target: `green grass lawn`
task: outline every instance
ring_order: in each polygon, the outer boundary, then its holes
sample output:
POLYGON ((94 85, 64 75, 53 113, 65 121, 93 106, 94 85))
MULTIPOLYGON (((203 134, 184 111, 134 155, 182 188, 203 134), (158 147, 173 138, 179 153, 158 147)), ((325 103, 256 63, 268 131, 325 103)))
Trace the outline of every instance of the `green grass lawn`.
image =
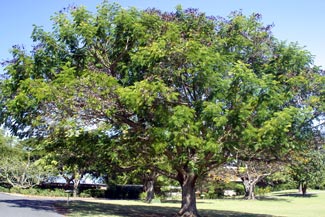
MULTIPOLYGON (((314 191, 309 193, 307 197, 302 197, 294 192, 290 192, 279 192, 271 194, 259 200, 254 201, 250 201, 239 199, 197 200, 197 205, 199 212, 202 216, 221 217, 227 216, 236 217, 262 217, 281 216, 304 217, 325 217, 325 191, 314 191)), ((63 203, 57 205, 67 210, 67 216, 72 217, 137 217, 165 217, 173 216, 178 210, 180 206, 180 201, 171 201, 162 203, 146 204, 140 201, 114 200, 72 200, 69 204, 63 203)))

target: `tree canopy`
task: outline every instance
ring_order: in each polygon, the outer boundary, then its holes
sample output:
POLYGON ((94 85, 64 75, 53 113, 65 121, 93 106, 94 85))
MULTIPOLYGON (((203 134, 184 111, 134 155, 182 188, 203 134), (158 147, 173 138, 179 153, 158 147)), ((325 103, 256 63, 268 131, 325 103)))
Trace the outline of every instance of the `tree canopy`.
POLYGON ((25 137, 47 138, 60 127, 64 127, 66 133, 93 128, 100 129, 108 135, 117 149, 113 149, 115 154, 127 154, 131 157, 144 159, 147 166, 178 181, 182 188, 182 207, 178 214, 182 216, 198 216, 195 198, 195 184, 197 179, 227 161, 229 157, 237 155, 243 157, 252 154, 277 159, 304 145, 303 141, 313 134, 314 120, 324 117, 324 76, 322 71, 313 65, 313 56, 298 44, 278 41, 271 33, 271 27, 262 23, 260 14, 244 15, 240 12, 231 13, 227 18, 209 17, 197 10, 177 7, 176 12, 169 13, 151 9, 141 11, 134 8, 124 9, 117 5, 103 2, 94 14, 81 7, 59 12, 52 17, 53 31, 47 32, 36 25, 31 36, 36 45, 31 53, 15 45, 12 50, 13 59, 6 66, 6 79, 1 81, 0 120, 16 134, 25 137))

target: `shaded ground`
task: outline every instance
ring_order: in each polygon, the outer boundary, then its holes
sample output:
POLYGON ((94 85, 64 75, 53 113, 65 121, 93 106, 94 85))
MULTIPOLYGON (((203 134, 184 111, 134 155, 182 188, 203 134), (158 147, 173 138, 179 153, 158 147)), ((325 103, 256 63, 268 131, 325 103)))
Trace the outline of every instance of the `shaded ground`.
MULTIPOLYGON (((96 202, 73 201, 68 205, 63 202, 62 206, 66 207, 68 211, 68 216, 100 216, 139 217, 170 217, 174 216, 180 208, 170 207, 155 206, 137 205, 125 205, 111 204, 96 202), (71 212, 78 210, 78 214, 75 215, 71 212)), ((226 211, 214 210, 200 209, 200 215, 203 217, 258 217, 271 217, 271 215, 257 214, 246 213, 240 212, 226 211)))
POLYGON ((285 193, 283 194, 278 194, 275 196, 282 197, 295 197, 308 198, 315 197, 318 195, 314 193, 308 193, 305 195, 300 194, 302 193, 285 193))
MULTIPOLYGON (((325 216, 325 207, 322 205, 325 198, 325 194, 320 194, 319 191, 315 192, 309 194, 309 197, 302 197, 295 191, 283 191, 266 195, 261 197, 257 200, 251 201, 236 198, 209 200, 202 200, 198 199, 197 204, 201 217, 266 217, 277 216, 304 217, 325 216)), ((165 201, 161 203, 155 203, 149 205, 139 201, 107 200, 82 200, 72 201, 69 205, 62 203, 61 205, 66 208, 68 212, 67 216, 72 217, 146 217, 168 217, 175 216, 180 206, 180 200, 175 200, 165 201)))
POLYGON ((56 204, 63 200, 58 199, 40 198, 34 197, 20 196, 5 194, 0 193, 0 217, 35 217, 39 216, 46 217, 63 217, 67 210, 61 206, 57 207, 56 204))
MULTIPOLYGON (((173 200, 160 203, 147 204, 140 201, 132 200, 113 200, 85 198, 76 200, 72 199, 67 204, 67 198, 46 198, 6 195, 0 193, 0 217, 61 217, 65 216, 74 217, 170 217, 175 215, 179 209, 180 204, 180 200, 173 200), (8 214, 6 210, 12 212, 8 214)), ((320 191, 308 193, 308 197, 303 197, 295 191, 291 192, 278 192, 270 194, 255 201, 249 201, 235 198, 211 200, 197 200, 200 216, 205 217, 262 217, 281 216, 302 217, 325 216, 325 209, 324 205, 325 193, 320 191)))

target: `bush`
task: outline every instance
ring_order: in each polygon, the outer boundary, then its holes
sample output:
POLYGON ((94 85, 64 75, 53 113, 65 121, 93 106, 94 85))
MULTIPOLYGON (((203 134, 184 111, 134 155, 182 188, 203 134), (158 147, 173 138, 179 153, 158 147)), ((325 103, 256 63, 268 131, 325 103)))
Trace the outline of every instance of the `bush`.
POLYGON ((325 180, 323 180, 323 181, 317 184, 317 186, 315 186, 315 189, 321 190, 325 190, 325 180))
POLYGON ((61 197, 65 197, 67 196, 67 192, 66 194, 65 190, 61 189, 56 189, 52 190, 49 190, 45 191, 47 190, 42 190, 43 192, 47 194, 47 196, 52 196, 61 197))
POLYGON ((142 194, 141 192, 139 196, 140 200, 145 201, 147 196, 147 193, 146 192, 142 192, 142 194))
POLYGON ((27 193, 28 189, 24 189, 16 187, 12 187, 10 190, 10 193, 25 194, 29 194, 27 193))
POLYGON ((104 198, 105 196, 105 190, 95 189, 86 189, 88 190, 83 190, 80 194, 79 196, 82 197, 89 197, 100 198, 104 198))
POLYGON ((232 190, 235 190, 237 195, 244 195, 245 194, 245 190, 243 184, 235 183, 234 189, 232 190))
POLYGON ((140 195, 143 191, 143 186, 141 185, 110 185, 105 192, 105 196, 106 198, 117 199, 140 199, 140 195))
POLYGON ((264 196, 269 193, 271 192, 271 188, 272 187, 268 186, 264 188, 260 187, 256 187, 255 190, 255 194, 260 196, 264 196))
POLYGON ((215 183, 208 186, 208 190, 206 196, 206 198, 211 199, 224 198, 224 194, 225 190, 234 190, 236 193, 236 195, 244 195, 245 193, 244 187, 242 184, 234 182, 227 182, 229 183, 223 182, 218 182, 220 183, 215 183))
POLYGON ((272 189, 272 191, 281 191, 286 190, 295 189, 297 188, 297 184, 293 182, 285 182, 287 183, 283 183, 275 185, 272 189))
POLYGON ((10 188, 5 188, 7 187, 0 186, 0 192, 5 192, 6 193, 10 192, 10 188))
POLYGON ((208 182, 202 187, 202 191, 200 196, 203 198, 210 199, 224 198, 225 197, 224 194, 225 190, 232 190, 236 192, 236 195, 239 195, 244 194, 244 190, 243 185, 235 182, 227 182, 219 181, 217 182, 208 182))
POLYGON ((223 184, 219 184, 217 187, 211 186, 208 187, 208 192, 206 194, 206 198, 208 199, 212 199, 223 198, 224 196, 225 185, 223 184))
POLYGON ((84 197, 82 198, 88 197, 92 197, 91 194, 90 190, 86 190, 82 191, 79 195, 79 197, 84 197))
POLYGON ((66 197, 67 195, 63 189, 47 189, 31 188, 25 189, 14 187, 9 190, 8 188, 6 192, 15 193, 27 195, 36 195, 41 196, 58 197, 66 197))
POLYGON ((163 186, 165 187, 161 187, 161 191, 160 194, 157 194, 160 196, 161 200, 176 200, 181 199, 181 189, 180 187, 172 186, 163 186))

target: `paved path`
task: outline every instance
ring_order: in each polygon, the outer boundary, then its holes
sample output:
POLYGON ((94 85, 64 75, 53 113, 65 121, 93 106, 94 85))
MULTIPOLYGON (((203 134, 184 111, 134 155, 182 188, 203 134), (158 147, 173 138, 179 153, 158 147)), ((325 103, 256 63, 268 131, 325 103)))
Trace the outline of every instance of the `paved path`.
POLYGON ((63 217, 63 212, 55 208, 54 203, 58 202, 60 199, 28 197, 0 193, 0 217, 63 217))

